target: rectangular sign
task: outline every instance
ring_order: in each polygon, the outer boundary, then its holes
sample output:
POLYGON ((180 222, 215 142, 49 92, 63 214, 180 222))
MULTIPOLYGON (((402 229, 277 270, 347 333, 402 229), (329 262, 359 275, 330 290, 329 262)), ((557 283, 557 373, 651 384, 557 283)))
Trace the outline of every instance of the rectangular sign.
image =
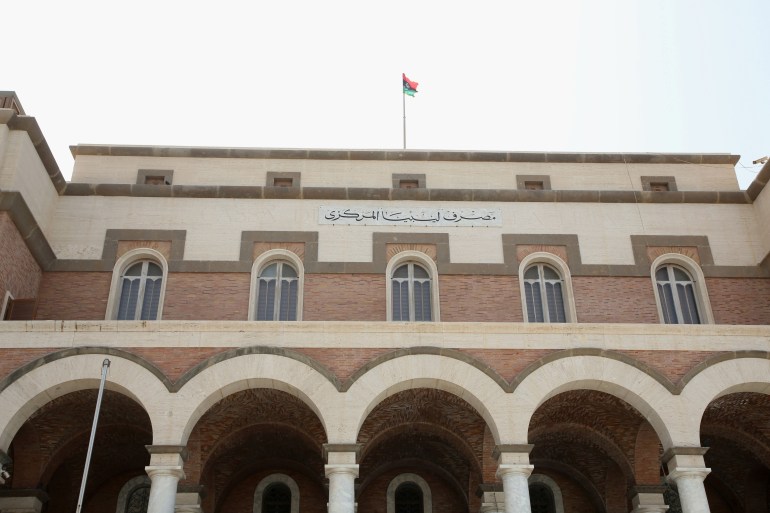
POLYGON ((430 226, 498 227, 502 225, 501 209, 476 208, 478 209, 466 208, 457 209, 449 208, 405 208, 383 207, 374 208, 321 206, 319 210, 319 224, 346 225, 368 225, 385 226, 389 225, 430 226))

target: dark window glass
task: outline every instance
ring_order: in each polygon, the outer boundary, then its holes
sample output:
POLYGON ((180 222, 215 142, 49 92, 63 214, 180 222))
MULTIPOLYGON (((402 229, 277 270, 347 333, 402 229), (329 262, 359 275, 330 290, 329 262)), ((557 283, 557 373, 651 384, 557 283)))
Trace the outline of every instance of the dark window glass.
POLYGON ((288 486, 282 483, 273 483, 267 487, 263 493, 262 508, 262 513, 291 513, 291 492, 288 486))
POLYGON ((552 268, 544 264, 535 264, 527 269, 524 274, 524 288, 528 322, 557 322, 562 323, 567 322, 564 301, 563 282, 559 274, 552 268))
POLYGON ((664 323, 677 324, 697 324, 701 323, 696 299, 694 282, 688 273, 683 269, 674 265, 664 265, 657 270, 655 274, 657 289, 664 323))
POLYGON ((555 502, 552 490, 548 486, 537 483, 529 486, 531 509, 531 513, 555 513, 555 502))
POLYGON ((297 271, 286 262, 277 262, 269 265, 262 270, 257 281, 257 302, 255 316, 256 320, 280 321, 297 320, 298 294, 298 285, 299 281, 297 271))
POLYGON ((117 316, 117 320, 156 320, 160 304, 160 295, 162 286, 163 274, 161 267, 155 263, 148 261, 141 261, 132 265, 124 271, 121 277, 121 288, 117 316))
POLYGON ((418 264, 408 263, 397 268, 393 273, 391 280, 392 292, 391 297, 392 305, 392 321, 432 321, 431 292, 431 280, 428 271, 418 264))
POLYGON ((395 513, 423 513, 423 500, 422 491, 419 486, 410 482, 399 485, 395 493, 395 513))

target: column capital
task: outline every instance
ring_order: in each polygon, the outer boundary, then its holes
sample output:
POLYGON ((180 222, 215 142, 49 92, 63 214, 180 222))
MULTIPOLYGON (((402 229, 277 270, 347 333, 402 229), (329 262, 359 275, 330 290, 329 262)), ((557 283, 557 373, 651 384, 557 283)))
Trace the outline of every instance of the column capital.
POLYGON ((650 486, 648 490, 643 490, 644 487, 637 487, 642 489, 637 491, 637 492, 632 498, 632 504, 633 508, 631 513, 664 513, 670 508, 665 503, 663 492, 663 486, 650 486))
POLYGON ((182 466, 151 465, 153 466, 146 466, 145 471, 151 479, 155 479, 157 477, 172 477, 178 479, 184 479, 185 475, 182 466))
POLYGON ((357 461, 360 455, 363 445, 358 443, 353 443, 349 444, 323 444, 322 449, 322 456, 324 460, 330 463, 330 455, 336 453, 353 454, 353 460, 357 461))
POLYGON ((704 480, 711 471, 711 468, 699 467, 675 467, 669 471, 667 478, 668 481, 674 484, 680 479, 694 478, 701 482, 704 480))
POLYGON ((346 474, 350 475, 354 478, 357 478, 359 475, 359 464, 328 464, 324 466, 325 471, 325 475, 327 478, 335 474, 346 474))
POLYGON ((534 469, 534 465, 528 464, 500 464, 497 469, 496 476, 502 478, 511 475, 515 476, 518 475, 528 478, 534 469))

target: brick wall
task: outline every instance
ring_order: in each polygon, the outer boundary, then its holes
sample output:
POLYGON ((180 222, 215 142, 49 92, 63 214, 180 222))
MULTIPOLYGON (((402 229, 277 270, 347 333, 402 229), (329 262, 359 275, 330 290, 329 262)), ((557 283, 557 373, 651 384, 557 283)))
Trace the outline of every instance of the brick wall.
POLYGON ((482 322, 521 322, 523 318, 518 278, 511 276, 479 276, 457 275, 442 275, 439 279, 439 287, 441 314, 441 320, 445 322, 461 322, 465 321, 482 322))
POLYGON ((247 320, 251 278, 249 273, 170 273, 168 277, 163 308, 163 319, 168 320, 247 320))
POLYGON ((719 324, 746 324, 765 325, 770 324, 770 279, 708 278, 706 282, 715 322, 719 324))
POLYGON ((383 275, 373 274, 305 274, 304 307, 303 319, 310 321, 384 321, 386 317, 386 282, 383 275))
POLYGON ((25 243, 7 212, 0 212, 0 301, 1 303, 6 291, 10 291, 14 299, 31 298, 36 297, 41 278, 42 271, 30 253, 25 243))
POLYGON ((109 292, 112 273, 106 272, 45 272, 41 281, 36 319, 41 320, 104 320, 109 292))
MULTIPOLYGON (((253 508, 255 491, 260 481, 272 473, 282 473, 288 475, 294 479, 299 489, 299 504, 301 513, 327 513, 328 494, 322 485, 297 470, 278 467, 269 471, 264 471, 253 474, 239 483, 223 497, 224 501, 219 503, 216 511, 227 512, 252 512, 253 508)), ((215 511, 208 496, 204 501, 204 511, 215 511)), ((359 506, 359 511, 366 511, 359 506)))
POLYGON ((469 509, 465 500, 455 488, 431 471, 423 468, 404 467, 392 469, 380 475, 366 484, 365 488, 361 489, 357 498, 358 504, 358 511, 370 513, 387 513, 387 489, 390 482, 398 475, 404 473, 414 473, 423 478, 428 484, 432 497, 433 512, 450 513, 467 513, 469 509))
POLYGON ((572 281, 578 322, 587 323, 660 323, 651 279, 647 277, 638 278, 626 277, 573 277, 572 281))

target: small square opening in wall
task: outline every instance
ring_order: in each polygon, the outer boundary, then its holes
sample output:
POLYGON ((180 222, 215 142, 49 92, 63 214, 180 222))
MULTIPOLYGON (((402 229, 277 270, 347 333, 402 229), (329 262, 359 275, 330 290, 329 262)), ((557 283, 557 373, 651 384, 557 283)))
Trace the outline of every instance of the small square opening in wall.
POLYGON ((642 191, 663 192, 678 191, 676 181, 674 176, 641 176, 642 191))
POLYGON ((172 185, 173 170, 139 170, 136 183, 146 185, 172 185))
POLYGON ((546 175, 516 175, 517 189, 522 190, 551 190, 550 176, 546 175))
POLYGON ((405 189, 424 189, 426 186, 426 178, 425 174, 411 174, 392 173, 392 188, 405 189))
POLYGON ((543 181, 525 181, 524 184, 524 189, 529 190, 544 190, 544 186, 543 181))
POLYGON ((301 176, 299 172, 267 172, 266 186, 271 187, 292 188, 296 188, 300 187, 300 178, 301 176))
POLYGON ((273 186, 278 187, 292 187, 293 185, 293 179, 291 178, 275 178, 273 182, 273 186))

